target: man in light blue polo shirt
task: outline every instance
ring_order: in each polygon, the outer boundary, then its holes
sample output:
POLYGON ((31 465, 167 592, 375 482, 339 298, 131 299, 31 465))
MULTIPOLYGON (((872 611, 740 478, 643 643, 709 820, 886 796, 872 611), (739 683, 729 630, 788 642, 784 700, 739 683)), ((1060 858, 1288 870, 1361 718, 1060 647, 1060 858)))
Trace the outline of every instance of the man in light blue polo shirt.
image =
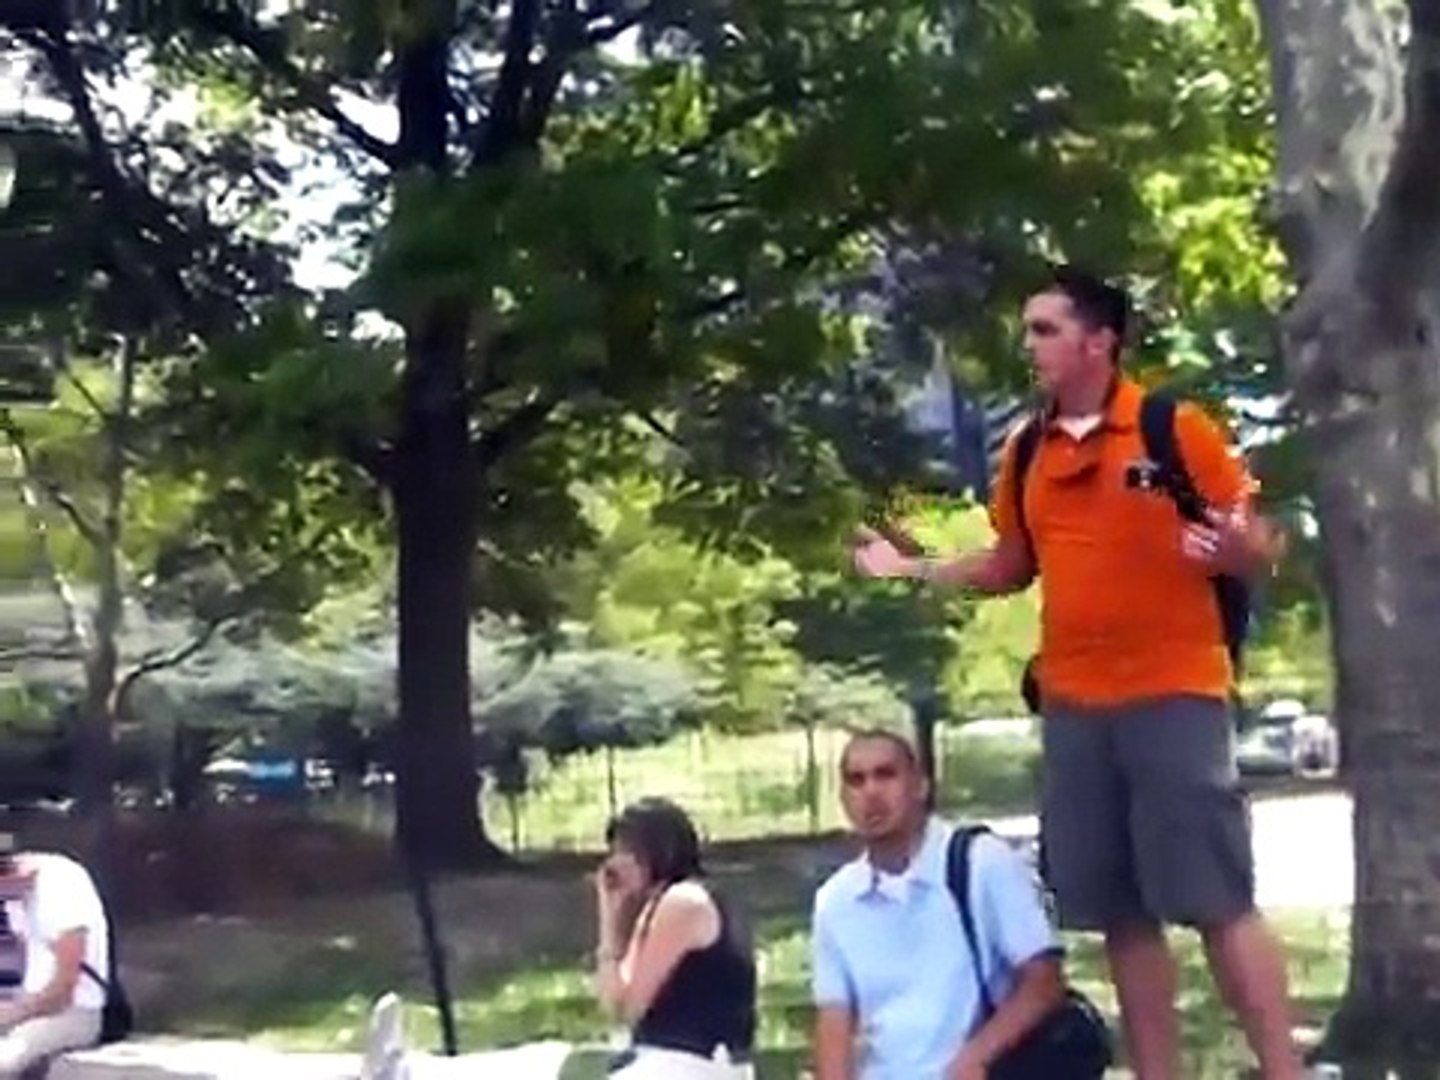
POLYGON ((812 930, 813 989, 816 1006, 815 1080, 982 1080, 988 1067, 1063 1001, 1064 989, 1059 946, 1046 914, 1035 875, 1020 855, 1002 840, 984 833, 971 840, 969 894, 994 1014, 981 1025, 981 996, 957 906, 947 886, 947 851, 952 828, 929 814, 928 785, 912 745, 892 732, 857 733, 841 757, 842 804, 866 851, 829 878, 816 894, 812 930))

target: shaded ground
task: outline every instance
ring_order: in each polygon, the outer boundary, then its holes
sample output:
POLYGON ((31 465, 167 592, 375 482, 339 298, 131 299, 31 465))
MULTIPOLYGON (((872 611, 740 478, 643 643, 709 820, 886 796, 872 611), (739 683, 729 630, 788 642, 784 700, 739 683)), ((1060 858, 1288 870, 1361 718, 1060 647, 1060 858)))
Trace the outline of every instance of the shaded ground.
MULTIPOLYGON (((358 1046, 370 1002, 383 990, 398 989, 411 1003, 417 1044, 435 1049, 438 1037, 412 900, 397 878, 387 841, 358 830, 252 810, 218 811, 198 821, 172 817, 127 818, 117 856, 123 870, 122 962, 145 1029, 198 1035, 243 1036, 297 1048, 344 1049, 358 1046)), ((603 1041, 608 1033, 593 1004, 583 962, 592 943, 593 909, 585 874, 594 866, 590 856, 556 855, 519 863, 501 872, 436 882, 435 896, 459 1012, 462 1050, 544 1038, 603 1041)), ((782 1080, 798 1076, 808 1021, 805 927, 813 888, 850 853, 842 836, 719 843, 711 851, 712 874, 755 920, 762 950, 762 1044, 773 1049, 760 1074, 782 1080)), ((1281 915, 1304 1017, 1318 1025, 1332 1007, 1343 984, 1345 917, 1333 910, 1281 915)), ((1216 1002, 1198 950, 1187 936, 1181 940, 1187 1041, 1196 1062, 1190 1076, 1239 1076, 1245 1056, 1227 1018, 1216 1002)), ((1092 942, 1076 941, 1072 970, 1082 986, 1110 1007, 1101 960, 1092 942)), ((71 846, 63 821, 28 831, 36 844, 71 846)))
MULTIPOLYGON (((292 809, 212 808, 204 815, 154 814, 122 816, 110 858, 113 885, 108 898, 119 921, 121 964, 146 1028, 245 1032, 279 1025, 302 1026, 307 1011, 332 1009, 337 993, 354 996, 357 1017, 378 992, 394 986, 413 998, 427 997, 428 985, 413 899, 405 887, 387 838, 355 828, 307 818, 292 809)), ((594 866, 594 857, 564 854, 525 859, 489 874, 436 881, 432 891, 457 992, 474 994, 499 985, 517 971, 574 964, 593 943, 592 901, 585 876, 594 866)), ((731 883, 759 919, 806 909, 815 884, 847 855, 843 839, 745 841, 715 846, 712 870, 720 882, 731 883)), ((80 853, 87 847, 75 820, 58 815, 29 815, 0 822, 0 827, 18 828, 26 846, 80 853)))

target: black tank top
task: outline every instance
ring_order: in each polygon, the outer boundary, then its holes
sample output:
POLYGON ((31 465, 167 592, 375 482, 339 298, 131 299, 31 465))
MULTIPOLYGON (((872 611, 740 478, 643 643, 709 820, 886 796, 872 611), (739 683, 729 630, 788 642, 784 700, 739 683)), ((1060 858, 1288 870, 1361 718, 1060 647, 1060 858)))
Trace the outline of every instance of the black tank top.
POLYGON ((720 931, 713 945, 686 953, 656 995, 649 1008, 635 1025, 631 1036, 635 1044, 684 1051, 710 1057, 718 1046, 724 1045, 733 1056, 748 1058, 753 1048, 756 1023, 757 971, 749 942, 739 930, 725 905, 707 885, 706 890, 719 913, 720 931))

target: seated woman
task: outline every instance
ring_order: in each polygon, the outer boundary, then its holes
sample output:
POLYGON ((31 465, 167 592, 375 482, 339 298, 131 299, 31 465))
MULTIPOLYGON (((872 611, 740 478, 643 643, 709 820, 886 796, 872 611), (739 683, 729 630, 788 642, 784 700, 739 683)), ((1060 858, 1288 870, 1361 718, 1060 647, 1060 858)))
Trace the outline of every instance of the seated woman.
POLYGON ((704 881, 697 833, 687 814, 668 800, 649 798, 631 805, 608 825, 606 837, 610 851, 596 876, 598 919, 597 976, 600 1001, 630 1027, 631 1046, 613 1066, 615 1080, 749 1080, 754 1076, 750 1063, 756 1023, 756 969, 751 946, 727 908, 704 881))

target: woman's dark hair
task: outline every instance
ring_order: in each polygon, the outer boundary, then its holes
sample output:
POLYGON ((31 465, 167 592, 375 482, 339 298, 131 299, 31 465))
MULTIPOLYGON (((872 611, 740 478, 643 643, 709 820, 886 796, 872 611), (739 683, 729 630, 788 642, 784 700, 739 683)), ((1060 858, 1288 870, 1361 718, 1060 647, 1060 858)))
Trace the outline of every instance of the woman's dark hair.
POLYGON ((620 842, 635 855, 658 883, 670 884, 701 874, 700 842, 692 821, 678 805, 664 798, 647 797, 630 805, 608 823, 605 836, 607 846, 620 842))

